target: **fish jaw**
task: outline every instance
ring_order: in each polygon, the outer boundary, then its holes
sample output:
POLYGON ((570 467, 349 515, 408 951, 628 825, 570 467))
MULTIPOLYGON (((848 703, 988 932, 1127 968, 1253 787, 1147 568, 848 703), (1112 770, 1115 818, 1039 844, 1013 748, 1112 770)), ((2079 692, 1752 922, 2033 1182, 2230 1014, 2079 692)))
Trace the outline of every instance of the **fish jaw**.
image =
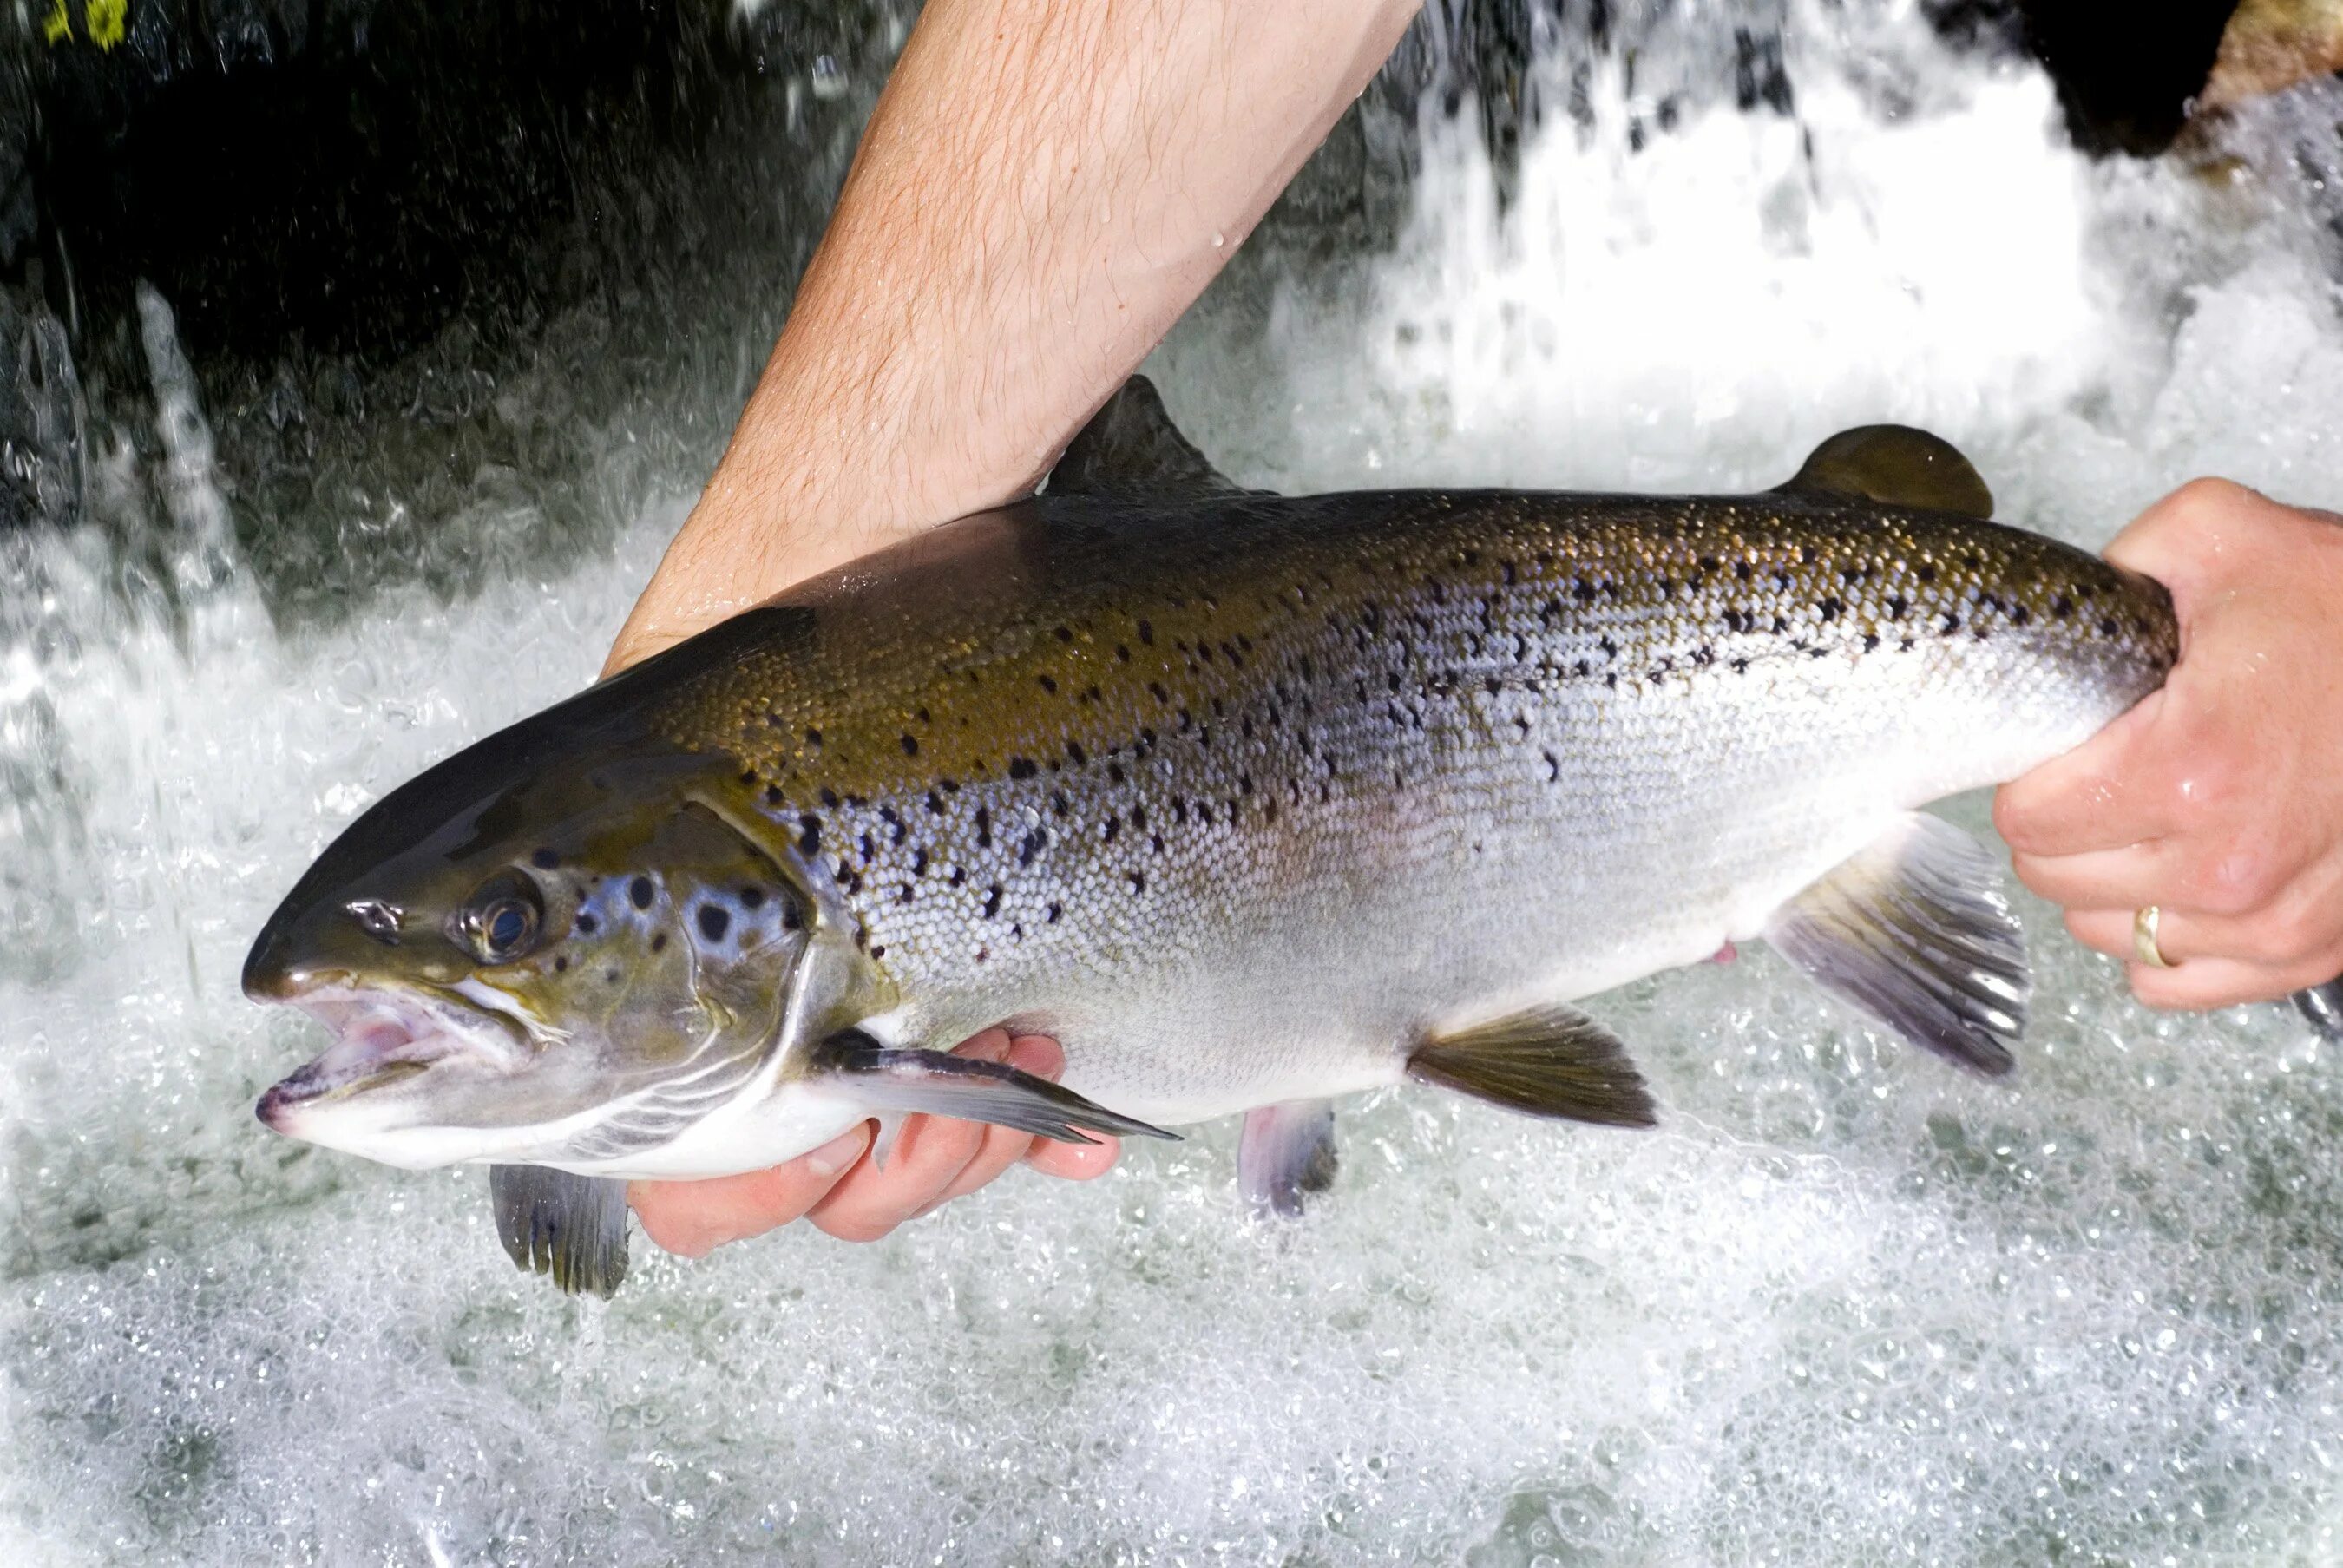
POLYGON ((465 1004, 397 988, 319 985, 283 999, 323 1023, 338 1037, 331 1047, 266 1091, 256 1105, 256 1119, 280 1134, 409 1169, 508 1157, 515 1130, 432 1125, 428 1113, 433 1093, 453 1077, 508 1077, 525 1069, 534 1054, 532 1044, 515 1023, 465 1004))

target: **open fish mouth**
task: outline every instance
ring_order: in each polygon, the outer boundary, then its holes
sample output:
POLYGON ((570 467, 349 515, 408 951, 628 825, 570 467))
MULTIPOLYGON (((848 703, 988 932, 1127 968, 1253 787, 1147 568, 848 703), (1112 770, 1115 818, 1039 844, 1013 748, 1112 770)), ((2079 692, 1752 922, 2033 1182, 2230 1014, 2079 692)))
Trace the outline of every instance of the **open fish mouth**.
POLYGON ((295 1112, 351 1098, 424 1072, 438 1062, 464 1057, 500 1070, 519 1067, 528 1054, 528 1047, 513 1021, 467 1006, 398 989, 318 988, 288 1000, 336 1032, 339 1039, 327 1050, 268 1090, 256 1105, 256 1115, 273 1129, 284 1132, 295 1112))

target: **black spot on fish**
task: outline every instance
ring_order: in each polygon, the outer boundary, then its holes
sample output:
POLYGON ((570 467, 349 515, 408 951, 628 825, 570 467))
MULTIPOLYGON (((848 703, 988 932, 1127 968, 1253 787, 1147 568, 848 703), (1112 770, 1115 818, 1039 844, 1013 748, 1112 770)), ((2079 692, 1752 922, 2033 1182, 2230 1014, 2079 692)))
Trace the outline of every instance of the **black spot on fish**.
POLYGON ((1140 640, 1144 645, 1151 646, 1154 641, 1154 635, 1151 621, 1141 618, 1137 624, 1137 629, 1140 640))
POLYGON ((782 910, 782 925, 784 930, 793 931, 799 930, 802 923, 802 915, 794 901, 785 901, 782 910))
POLYGON ((1070 812, 1070 800, 1062 790, 1052 791, 1051 805, 1053 813, 1060 817, 1064 817, 1070 812))
POLYGON ((753 911, 762 908, 767 897, 765 890, 760 887, 750 885, 742 887, 739 895, 739 900, 745 909, 753 911))
POLYGON ((929 869, 930 857, 926 849, 922 848, 915 850, 912 861, 912 869, 914 876, 924 876, 929 869))
POLYGON ((730 918, 729 913, 718 905, 709 904, 700 906, 697 914, 697 922, 704 937, 710 942, 721 942, 729 928, 730 918))
POLYGON ((784 803, 784 795, 782 789, 777 785, 768 786, 764 792, 764 798, 768 806, 778 807, 784 803))
POLYGON ((1823 620, 1827 623, 1836 619, 1844 608, 1844 602, 1837 595, 1825 596, 1820 602, 1818 608, 1823 620))
POLYGON ((556 972, 566 972, 569 966, 569 959, 565 955, 557 957, 554 965, 556 972))
POLYGON ((1021 867, 1030 865, 1047 842, 1048 837, 1046 829, 1035 829, 1027 834, 1021 843, 1018 853, 1018 860, 1021 867))
POLYGON ((1068 627, 1061 625, 1053 628, 1053 634, 1061 643, 1071 643, 1074 638, 1074 634, 1068 627))
POLYGON ((1127 645, 1119 644, 1115 649, 1118 661, 1127 663, 1131 661, 1131 656, 1127 645))
POLYGON ((616 985, 620 981, 621 976, 620 971, 616 969, 605 970, 604 978, 607 983, 616 985))
POLYGON ((2108 638, 2115 638, 2118 633, 2119 628, 2116 618, 2109 617, 2102 619, 2099 628, 2101 634, 2108 638))
POLYGON ((1037 678, 1038 683, 1046 693, 1054 694, 1058 691, 1058 683, 1053 676, 1043 674, 1037 678))
POLYGON ((819 729, 809 728, 804 731, 806 744, 811 749, 820 749, 823 744, 822 733, 819 729))
POLYGON ((1039 770, 1036 765, 1029 759, 1020 757, 1011 759, 1008 765, 1008 775, 1013 780, 1023 780, 1032 778, 1039 770))
POLYGON ((800 832, 799 845, 801 853, 809 857, 819 852, 821 839, 821 819, 814 813, 806 813, 800 816, 800 832))
POLYGON ((908 757, 917 757, 920 749, 918 740, 909 733, 904 733, 900 738, 900 743, 904 754, 908 757))
POLYGON ((1144 894, 1146 885, 1144 872, 1134 870, 1127 874, 1131 892, 1135 895, 1144 894))
POLYGON ((1944 616, 1943 632, 1947 635, 1956 632, 1960 627, 1960 618, 1956 613, 1946 612, 1944 616))
POLYGON ((1923 562, 1916 569, 1916 579, 1925 584, 1933 584, 1937 578, 1937 568, 1932 563, 1923 562))
POLYGON ((598 920, 591 911, 581 911, 576 917, 576 928, 581 934, 591 935, 598 929, 598 920))
POLYGON ((1878 647, 1881 639, 1877 634, 1866 632, 1863 640, 1863 648, 1865 652, 1873 651, 1878 647))
POLYGON ((649 910, 655 897, 655 886, 648 877, 638 876, 629 883, 629 900, 637 910, 649 910))
POLYGON ((975 815, 975 821, 978 830, 979 848, 990 848, 992 840, 990 814, 989 808, 979 806, 975 815))
POLYGON ((874 944, 870 950, 870 956, 874 960, 883 959, 887 951, 886 947, 882 944, 874 944))
POLYGON ((2023 628, 2029 625, 2032 618, 2031 613, 2027 607, 2022 604, 2012 606, 2009 616, 2013 627, 2023 628))
POLYGON ((840 806, 840 798, 834 790, 827 786, 819 790, 819 800, 825 809, 835 809, 840 806))
POLYGON ((1003 890, 999 882, 989 885, 982 912, 985 919, 991 919, 997 916, 1001 906, 1003 890))
POLYGON ((954 866, 948 878, 950 885, 956 888, 964 885, 966 879, 965 868, 954 866))
POLYGON ((557 869, 560 862, 558 854, 550 848, 539 848, 534 851, 531 857, 531 863, 538 869, 548 870, 557 869))
POLYGON ((1066 753, 1068 760, 1077 767, 1086 766, 1088 759, 1087 754, 1082 747, 1078 743, 1069 741, 1066 747, 1066 753))
POLYGON ((933 789, 926 793, 925 803, 931 815, 941 816, 944 810, 943 803, 940 793, 933 789))
POLYGON ((655 933, 650 943, 650 950, 655 954, 663 952, 668 944, 668 934, 662 931, 655 933))
POLYGON ((1909 608, 1907 599, 1901 593, 1891 597, 1888 602, 1888 606, 1892 618, 1899 620, 1903 618, 1909 608))

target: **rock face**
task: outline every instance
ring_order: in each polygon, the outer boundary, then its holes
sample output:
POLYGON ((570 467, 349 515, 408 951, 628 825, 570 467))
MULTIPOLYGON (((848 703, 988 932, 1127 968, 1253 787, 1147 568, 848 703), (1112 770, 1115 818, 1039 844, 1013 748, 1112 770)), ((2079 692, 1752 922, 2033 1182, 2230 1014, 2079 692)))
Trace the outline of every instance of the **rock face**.
POLYGON ((2220 109, 2343 69, 2343 0, 2242 0, 2222 34, 2217 58, 2198 105, 2201 109, 2220 109))
MULTIPOLYGON (((708 405, 682 468, 711 461, 820 228, 861 120, 917 11, 916 0, 480 1, 452 6, 364 0, 30 0, 0 24, 0 525, 80 518, 92 442, 146 441, 135 297, 145 281, 173 305, 236 499, 237 527, 263 567, 329 600, 340 547, 277 525, 337 483, 377 533, 489 513, 559 513, 608 475, 559 491, 578 431, 664 385, 708 405), (672 365, 678 329, 705 343, 705 364, 672 365)), ((1752 114, 1795 115, 1778 5, 1694 5, 1681 0, 1430 0, 1418 27, 1272 212, 1252 248, 1322 254, 1388 244, 1405 214, 1424 115, 1474 116, 1503 197, 1523 141, 1552 116, 1584 116, 1591 72, 1623 70, 1642 103, 1636 137, 1664 136, 1692 108, 1729 102, 1752 114)), ((2030 52, 2050 65, 2085 146, 2152 152, 2168 141, 2212 59, 2229 0, 1923 0, 1940 29, 1979 48, 2030 52)), ((2340 0, 2253 0, 2239 15, 2221 81, 2270 81, 2333 42, 2340 0)))

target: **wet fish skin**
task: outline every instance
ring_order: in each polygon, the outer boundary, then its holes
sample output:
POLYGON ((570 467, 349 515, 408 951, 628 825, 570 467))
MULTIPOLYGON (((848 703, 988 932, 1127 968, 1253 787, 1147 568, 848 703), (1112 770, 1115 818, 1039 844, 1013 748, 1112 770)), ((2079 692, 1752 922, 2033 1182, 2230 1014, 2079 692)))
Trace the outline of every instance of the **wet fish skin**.
POLYGON ((1135 1116, 1176 1121, 1388 1081, 1411 1030, 1531 995, 1584 996, 1758 934, 1770 911, 1919 802, 2008 777, 2080 741, 2161 681, 2175 634, 2162 589, 2064 546, 1986 522, 1799 497, 1663 499, 1483 492, 1275 499, 1217 496, 1142 514, 1048 498, 940 532, 864 576, 840 576, 791 598, 792 628, 727 676, 676 693, 669 742, 720 746, 743 762, 741 802, 785 829, 851 916, 858 950, 890 983, 905 1038, 947 1041, 1015 1014, 1068 1041, 1068 1084, 1135 1116))
MULTIPOLYGON (((1249 1111, 1245 1188, 1262 1208, 1285 1212, 1332 1168, 1322 1102, 1412 1075, 1535 1111, 1632 1125, 1652 1106, 1620 1042, 1566 1002, 1757 936, 1905 1035, 1983 1071, 2005 1070, 2025 1012, 2023 948, 1983 850, 1916 806, 2018 773, 2078 743, 2161 682, 2177 642, 2165 591, 2067 546, 1984 520, 1991 499, 1958 454, 1920 433, 1875 427, 1826 442, 1789 486, 1759 496, 1671 498, 1423 490, 1288 498, 1245 493, 1211 471, 1135 383, 1071 449, 1047 495, 934 531, 815 580, 442 763, 369 810, 307 874, 254 946, 246 990, 309 1006, 345 1028, 345 1041, 262 1101, 278 1130, 399 1163, 504 1161, 602 1178, 721 1174, 785 1160, 872 1113, 954 1112, 1074 1138, 1249 1111), (1001 1021, 1054 1033, 1068 1052, 1062 1090, 940 1054, 1001 1021)), ((601 1189, 504 1178, 497 1190, 504 1234, 564 1237, 560 1275, 607 1290, 624 1271, 624 1213, 601 1189)))

